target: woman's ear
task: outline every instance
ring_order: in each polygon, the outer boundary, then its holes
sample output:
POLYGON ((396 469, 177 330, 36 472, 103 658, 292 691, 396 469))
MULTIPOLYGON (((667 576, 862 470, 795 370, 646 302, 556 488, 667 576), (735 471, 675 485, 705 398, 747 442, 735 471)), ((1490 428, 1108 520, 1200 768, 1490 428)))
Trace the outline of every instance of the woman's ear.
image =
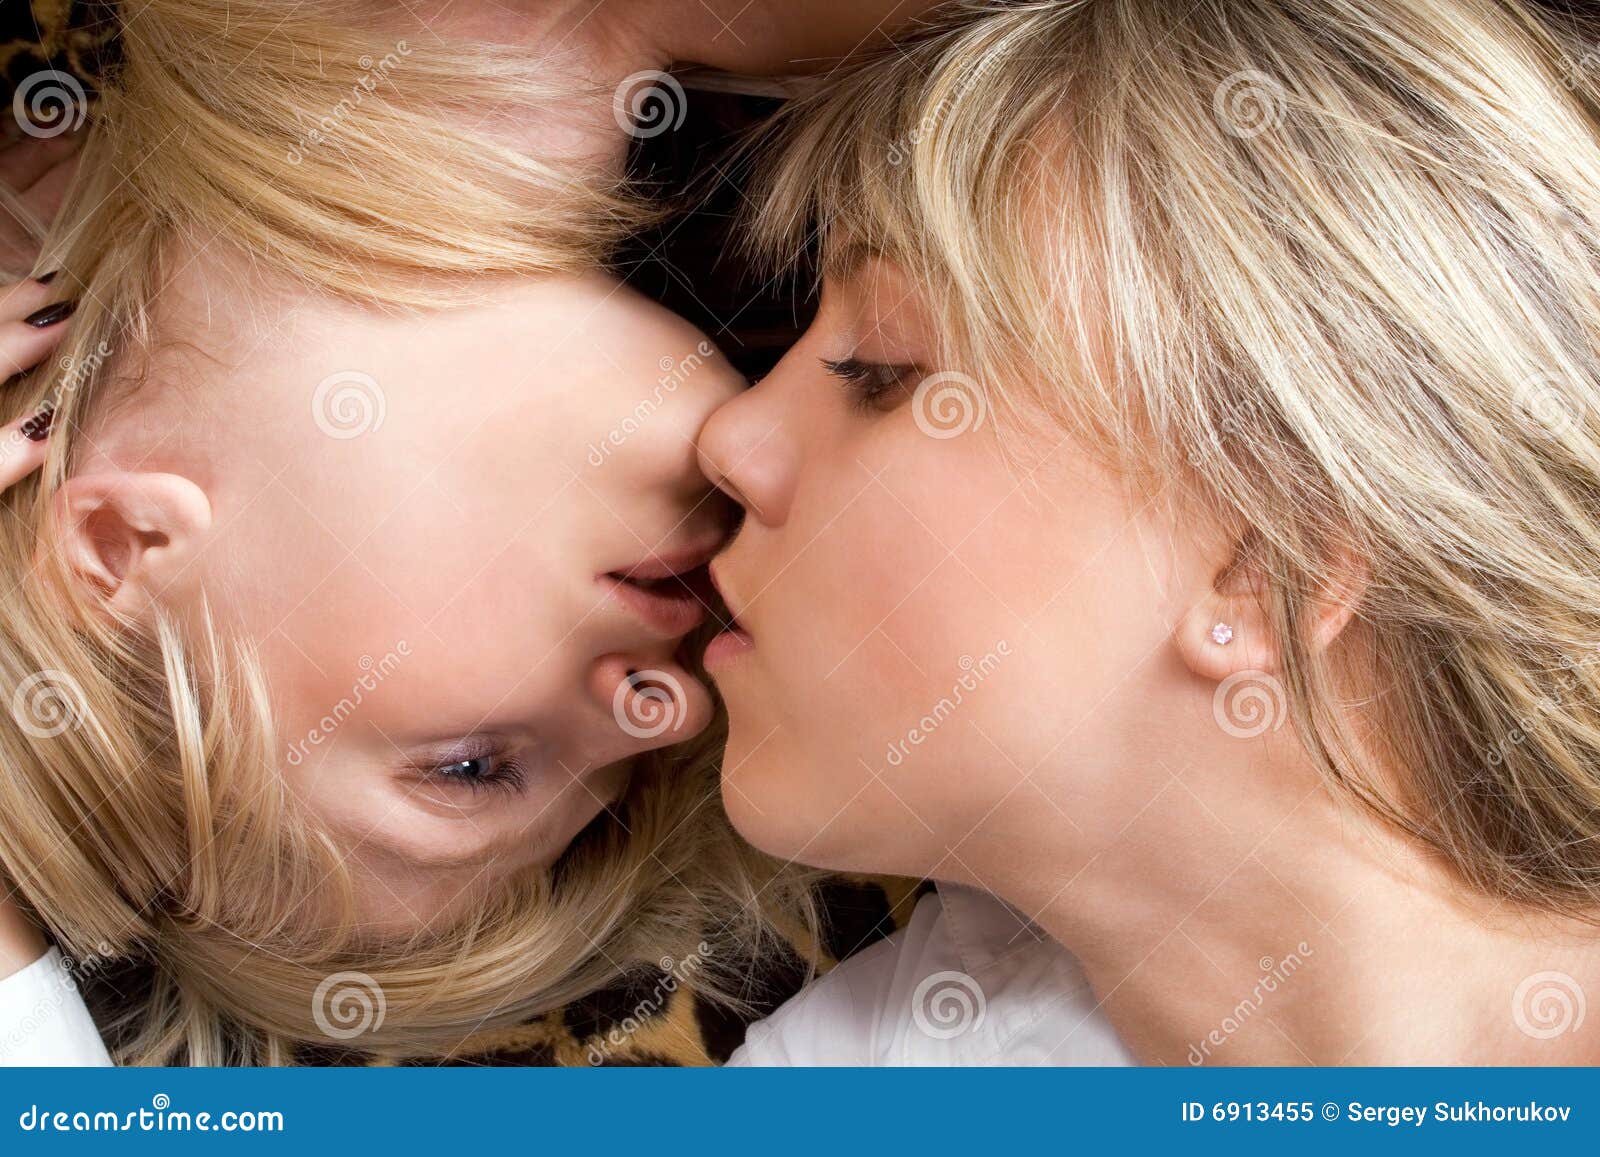
MULTIPOLYGON (((1233 555, 1214 575, 1211 590, 1198 600, 1177 627, 1177 644, 1186 664, 1199 677, 1218 682, 1245 670, 1277 674, 1281 665, 1281 645, 1267 610, 1268 580, 1257 553, 1247 539, 1236 544, 1233 555)), ((1339 546, 1326 557, 1323 583, 1313 596, 1310 607, 1311 645, 1319 651, 1331 645, 1345 629, 1370 581, 1370 571, 1363 558, 1348 546, 1339 546)))
POLYGON ((200 579, 189 565, 211 527, 212 513, 208 496, 188 478, 172 474, 130 471, 108 471, 69 478, 55 497, 56 535, 71 570, 114 610, 135 617, 143 615, 155 601, 170 598, 200 579))

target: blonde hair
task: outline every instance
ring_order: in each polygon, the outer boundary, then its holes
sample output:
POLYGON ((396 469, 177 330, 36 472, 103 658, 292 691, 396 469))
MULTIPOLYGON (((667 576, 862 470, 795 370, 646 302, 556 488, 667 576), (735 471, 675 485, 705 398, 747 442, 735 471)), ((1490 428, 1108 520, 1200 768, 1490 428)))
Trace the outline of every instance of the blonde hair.
MULTIPOLYGON (((385 1015, 351 1045, 380 1054, 446 1053, 473 1029, 510 1025, 564 1005, 708 932, 749 947, 766 935, 761 909, 785 904, 791 882, 733 837, 716 802, 715 729, 697 745, 640 759, 616 821, 605 815, 581 835, 552 872, 519 877, 449 928, 397 944, 360 938, 342 851, 288 796, 265 678, 248 642, 164 618, 146 626, 109 619, 52 548, 50 508, 92 414, 135 387, 159 341, 152 310, 180 255, 216 244, 306 288, 386 308, 422 308, 457 301, 469 276, 537 275, 596 266, 618 238, 651 214, 616 179, 578 161, 543 163, 469 129, 491 107, 509 116, 560 115, 566 99, 525 52, 386 37, 382 6, 346 5, 338 17, 266 0, 142 0, 123 9, 120 62, 104 83, 78 180, 41 261, 81 303, 59 355, 0 400, 9 420, 49 399, 57 412, 44 472, 0 498, 0 677, 12 710, 0 732, 0 868, 72 956, 96 962, 133 959, 151 970, 147 992, 119 1008, 113 1032, 121 1062, 276 1063, 291 1059, 297 1042, 320 1042, 349 1009, 313 1007, 321 984, 336 973, 365 973, 381 990, 385 1015)), ((695 980, 715 997, 721 966, 738 967, 721 952, 695 980)))
POLYGON ((905 263, 942 330, 946 359, 979 382, 1008 426, 1048 413, 1083 447, 1104 447, 1130 478, 1245 527, 1282 646, 1282 676, 1301 736, 1331 781, 1432 847, 1471 885, 1500 898, 1593 918, 1600 905, 1600 167, 1600 31, 1506 0, 1059 0, 955 5, 891 51, 861 62, 782 117, 752 226, 761 251, 785 258, 817 227, 826 271, 865 248, 905 263), (1310 644, 1310 611, 1348 575, 1347 554, 1364 561, 1371 578, 1357 605, 1385 747, 1357 734, 1333 662, 1310 644))

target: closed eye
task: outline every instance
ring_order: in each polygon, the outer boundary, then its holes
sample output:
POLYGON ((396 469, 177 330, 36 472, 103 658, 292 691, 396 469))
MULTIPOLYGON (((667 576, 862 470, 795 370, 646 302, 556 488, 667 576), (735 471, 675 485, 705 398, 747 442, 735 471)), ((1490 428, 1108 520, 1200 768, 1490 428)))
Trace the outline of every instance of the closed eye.
POLYGON ((854 407, 863 412, 884 412, 902 401, 908 392, 906 383, 917 376, 917 367, 911 364, 895 364, 871 362, 852 357, 839 360, 821 358, 821 365, 829 375, 844 383, 850 394, 854 407))

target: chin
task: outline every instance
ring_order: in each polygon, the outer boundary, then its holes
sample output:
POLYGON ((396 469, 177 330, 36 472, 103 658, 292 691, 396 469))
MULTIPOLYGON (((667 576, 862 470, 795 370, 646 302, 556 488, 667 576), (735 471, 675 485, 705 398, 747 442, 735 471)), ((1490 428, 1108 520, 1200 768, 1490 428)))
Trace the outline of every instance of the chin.
POLYGON ((904 874, 904 862, 924 860, 902 847, 909 832, 900 825, 916 823, 881 787, 863 788, 862 781, 818 775, 820 769, 839 766, 836 757, 773 750, 773 739, 756 747, 735 729, 728 742, 721 796, 729 820, 741 837, 762 852, 779 859, 838 872, 904 874))

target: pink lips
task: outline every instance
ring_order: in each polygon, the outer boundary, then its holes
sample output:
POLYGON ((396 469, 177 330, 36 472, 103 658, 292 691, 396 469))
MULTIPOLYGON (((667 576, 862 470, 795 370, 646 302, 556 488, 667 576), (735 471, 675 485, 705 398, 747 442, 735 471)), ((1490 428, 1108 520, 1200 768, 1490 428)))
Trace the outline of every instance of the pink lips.
POLYGON ((732 661, 735 657, 752 649, 755 644, 751 636, 738 621, 732 600, 728 599, 726 589, 715 573, 708 568, 708 577, 728 607, 732 620, 727 628, 713 638, 707 646, 702 662, 708 671, 732 661))
POLYGON ((668 637, 685 635, 701 624, 707 615, 711 590, 705 564, 720 545, 720 539, 705 547, 666 554, 657 554, 623 569, 600 575, 597 580, 611 590, 618 601, 654 630, 668 637))
POLYGON ((708 672, 731 661, 736 656, 752 649, 754 645, 752 638, 744 631, 736 627, 732 627, 716 635, 707 646, 702 661, 708 672))

